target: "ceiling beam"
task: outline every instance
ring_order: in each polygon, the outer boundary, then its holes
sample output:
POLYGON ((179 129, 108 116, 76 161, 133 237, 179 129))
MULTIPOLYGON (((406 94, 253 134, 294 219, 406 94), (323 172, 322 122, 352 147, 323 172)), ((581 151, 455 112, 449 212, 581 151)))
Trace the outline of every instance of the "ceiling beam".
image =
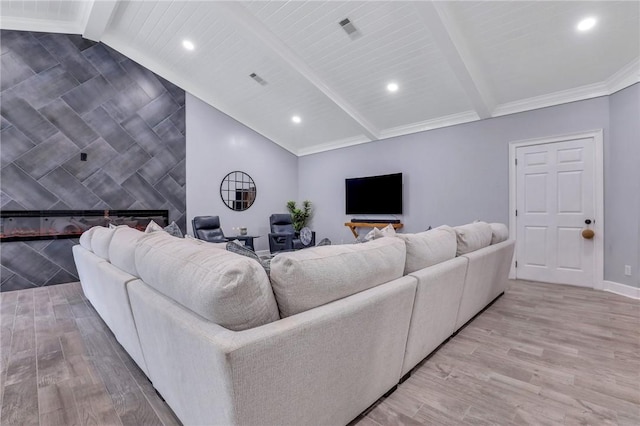
POLYGON ((269 29, 266 25, 247 10, 238 2, 216 2, 215 4, 220 7, 227 16, 235 21, 245 32, 253 35, 255 40, 262 43, 272 52, 284 61, 328 98, 358 124, 365 136, 373 141, 379 139, 379 130, 356 110, 356 108, 347 101, 309 67, 303 59, 269 29))
POLYGON ((449 64, 476 112, 481 119, 491 117, 496 105, 492 95, 481 71, 448 8, 447 2, 423 1, 414 3, 415 8, 430 32, 437 45, 449 64))
POLYGON ((94 0, 88 6, 88 11, 82 37, 98 42, 100 41, 115 10, 118 0, 94 0))

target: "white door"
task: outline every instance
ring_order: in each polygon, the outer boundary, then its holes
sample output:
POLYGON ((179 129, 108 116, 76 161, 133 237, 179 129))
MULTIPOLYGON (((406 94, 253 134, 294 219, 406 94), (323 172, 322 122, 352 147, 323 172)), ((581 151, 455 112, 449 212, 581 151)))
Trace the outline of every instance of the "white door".
POLYGON ((583 138, 516 148, 516 269, 516 277, 520 279, 594 287, 595 249, 594 239, 584 239, 581 232, 586 228, 595 229, 595 204, 595 175, 594 164, 595 142, 593 138, 583 138), (585 223, 591 221, 590 226, 585 223))

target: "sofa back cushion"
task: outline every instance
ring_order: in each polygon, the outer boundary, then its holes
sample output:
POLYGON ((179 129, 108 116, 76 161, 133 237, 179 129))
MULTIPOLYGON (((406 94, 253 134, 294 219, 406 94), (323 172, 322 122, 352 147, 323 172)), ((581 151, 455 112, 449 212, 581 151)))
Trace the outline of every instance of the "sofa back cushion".
POLYGON ((109 260, 109 247, 116 228, 99 227, 95 227, 93 232, 91 236, 91 248, 94 253, 98 256, 106 260, 109 260))
POLYGON ((227 329, 238 331, 256 327, 279 319, 278 310, 266 273, 260 264, 251 259, 241 256, 189 239, 178 239, 164 232, 157 232, 143 235, 139 240, 135 250, 135 264, 139 276, 144 282, 158 291, 199 315, 227 329))
POLYGON ((115 229, 109 248, 109 258, 111 263, 115 266, 129 274, 137 277, 138 273, 135 264, 135 251, 136 245, 140 238, 144 236, 145 234, 137 229, 126 226, 122 226, 115 229))
POLYGON ((492 232, 491 245, 493 245, 507 240, 509 236, 509 231, 506 225, 501 223, 490 223, 490 228, 491 226, 492 232))
POLYGON ((491 244, 492 234, 491 227, 485 222, 475 222, 465 225, 459 226, 454 228, 457 236, 457 249, 456 254, 460 255, 475 251, 488 246, 491 244))
POLYGON ((276 297, 281 317, 290 316, 399 278, 403 275, 406 251, 404 241, 397 238, 382 238, 362 244, 321 246, 298 251, 278 254, 271 260, 271 284, 276 297))
POLYGON ((79 242, 81 246, 90 251, 94 251, 92 249, 91 242, 93 234, 94 233, 96 229, 102 228, 102 226, 94 226, 82 233, 79 239, 79 242))
POLYGON ((414 234, 396 234, 397 237, 405 241, 406 247, 406 258, 404 272, 405 275, 439 263, 451 259, 455 258, 457 247, 456 233, 453 228, 445 225, 428 231, 414 234))

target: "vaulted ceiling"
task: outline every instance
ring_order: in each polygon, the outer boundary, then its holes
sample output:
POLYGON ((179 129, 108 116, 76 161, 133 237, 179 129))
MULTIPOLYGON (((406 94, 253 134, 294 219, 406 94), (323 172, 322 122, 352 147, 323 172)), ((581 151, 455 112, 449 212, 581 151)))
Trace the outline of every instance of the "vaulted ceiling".
POLYGON ((640 80, 640 1, 497 1, 441 2, 419 1, 248 1, 226 2, 200 1, 8 1, 2 0, 0 12, 1 29, 73 33, 105 43, 296 154, 301 155, 434 128, 610 94, 640 80), (590 31, 578 31, 577 23, 591 16, 597 21, 590 31), (357 31, 350 36, 339 23, 347 18, 357 31), (182 47, 185 39, 193 43, 193 51, 182 47), (398 90, 390 93, 386 85, 396 82, 398 90), (250 77, 253 73, 264 80, 263 84, 250 77), (292 121, 293 115, 300 118, 299 124, 292 121))

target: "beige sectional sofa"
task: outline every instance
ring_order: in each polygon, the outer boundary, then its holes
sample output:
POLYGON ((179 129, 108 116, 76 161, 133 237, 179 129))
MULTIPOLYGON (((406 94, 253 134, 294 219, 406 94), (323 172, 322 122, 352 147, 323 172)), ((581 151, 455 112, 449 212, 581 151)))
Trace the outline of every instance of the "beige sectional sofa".
POLYGON ((115 229, 93 228, 85 233, 73 251, 83 289, 98 313, 184 424, 263 425, 346 424, 398 384, 404 375, 504 291, 515 242, 506 240, 506 226, 480 222, 456 228, 443 227, 418 234, 400 234, 360 244, 317 247, 278 255, 272 260, 270 278, 256 260, 228 252, 219 246, 192 239, 178 239, 163 232, 147 234, 124 227, 115 229))

